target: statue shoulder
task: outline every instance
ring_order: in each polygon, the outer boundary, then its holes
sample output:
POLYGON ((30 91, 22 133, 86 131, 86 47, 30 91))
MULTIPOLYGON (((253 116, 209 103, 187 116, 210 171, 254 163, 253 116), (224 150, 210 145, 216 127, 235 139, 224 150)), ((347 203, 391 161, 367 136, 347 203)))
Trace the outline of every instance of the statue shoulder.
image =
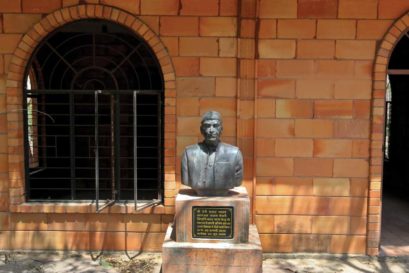
POLYGON ((185 153, 190 153, 198 150, 199 148, 200 150, 199 144, 191 144, 193 145, 189 145, 185 147, 185 153))
POLYGON ((240 149, 236 146, 234 146, 230 144, 224 143, 223 142, 219 144, 221 145, 220 149, 221 148, 225 151, 227 152, 234 153, 240 152, 240 149))

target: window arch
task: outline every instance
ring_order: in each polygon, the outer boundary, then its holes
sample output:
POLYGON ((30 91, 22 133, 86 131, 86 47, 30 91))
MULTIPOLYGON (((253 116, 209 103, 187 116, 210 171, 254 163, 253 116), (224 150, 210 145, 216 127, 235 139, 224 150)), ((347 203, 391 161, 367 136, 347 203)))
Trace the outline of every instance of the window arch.
MULTIPOLYGON (((35 75, 36 88, 24 87, 26 166, 26 189, 28 200, 109 200, 105 205, 121 200, 153 200, 162 200, 163 134, 163 76, 157 59, 147 43, 128 29, 114 23, 98 19, 86 19, 67 24, 48 35, 34 51, 26 71, 33 71, 30 76, 35 75), (28 164, 30 157, 27 153, 33 144, 32 139, 37 139, 38 166, 28 164)), ((25 79, 30 75, 26 72, 25 79)))

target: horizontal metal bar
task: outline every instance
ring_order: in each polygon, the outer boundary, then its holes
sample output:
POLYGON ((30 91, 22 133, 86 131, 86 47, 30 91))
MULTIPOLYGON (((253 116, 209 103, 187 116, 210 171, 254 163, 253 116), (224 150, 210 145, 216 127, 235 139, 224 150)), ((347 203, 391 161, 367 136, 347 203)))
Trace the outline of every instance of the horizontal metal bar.
MULTIPOLYGON (((88 94, 93 95, 96 90, 90 90, 60 89, 53 90, 45 89, 32 89, 28 90, 25 90, 27 95, 38 94, 69 94, 73 93, 78 94, 88 94)), ((148 95, 157 95, 163 92, 162 90, 97 90, 101 94, 111 94, 116 93, 133 94, 133 92, 136 92, 139 96, 139 94, 148 95)))
POLYGON ((409 69, 388 69, 387 73, 391 75, 409 75, 409 69))

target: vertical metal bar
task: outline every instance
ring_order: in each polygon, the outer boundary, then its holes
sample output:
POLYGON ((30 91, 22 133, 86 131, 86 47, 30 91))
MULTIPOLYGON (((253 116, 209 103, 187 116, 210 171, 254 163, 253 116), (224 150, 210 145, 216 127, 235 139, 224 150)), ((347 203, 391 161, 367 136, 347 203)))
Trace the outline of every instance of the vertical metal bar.
POLYGON ((114 136, 114 141, 115 145, 114 149, 115 153, 115 188, 113 188, 112 199, 113 200, 119 200, 120 198, 120 183, 121 179, 120 164, 120 149, 121 145, 120 136, 120 94, 119 92, 115 92, 114 97, 114 129, 115 127, 114 136))
POLYGON ((99 143, 98 139, 99 135, 98 129, 99 125, 98 100, 98 96, 99 90, 96 90, 94 94, 94 112, 95 116, 94 120, 95 122, 94 127, 95 137, 94 142, 95 140, 95 175, 96 203, 96 211, 99 211, 99 143))
POLYGON ((28 100, 27 92, 28 92, 26 88, 24 88, 23 101, 23 109, 24 109, 23 113, 24 119, 23 117, 24 127, 24 147, 25 147, 24 151, 25 175, 26 179, 25 188, 25 195, 28 200, 30 197, 31 189, 30 191, 31 182, 29 168, 29 143, 28 122, 28 115, 27 98, 28 100))
POLYGON ((158 150, 158 187, 158 199, 162 201, 162 152, 163 148, 162 133, 162 104, 161 95, 157 93, 157 114, 158 138, 158 150))
POLYGON ((135 210, 137 210, 137 203, 138 199, 137 195, 138 191, 138 184, 137 159, 137 144, 138 146, 137 139, 137 92, 133 90, 133 160, 134 180, 134 202, 135 210))
POLYGON ((114 118, 115 113, 114 108, 115 107, 114 100, 114 96, 112 93, 110 96, 110 123, 111 143, 111 159, 111 199, 114 200, 115 184, 116 171, 115 168, 115 129, 114 118))
POLYGON ((69 128, 70 148, 70 173, 71 195, 71 200, 74 200, 76 196, 75 189, 76 188, 75 181, 75 174, 76 176, 75 167, 75 131, 74 133, 75 128, 74 126, 75 120, 74 113, 75 115, 74 100, 74 94, 70 92, 69 97, 69 106, 70 118, 69 122, 70 124, 69 128))

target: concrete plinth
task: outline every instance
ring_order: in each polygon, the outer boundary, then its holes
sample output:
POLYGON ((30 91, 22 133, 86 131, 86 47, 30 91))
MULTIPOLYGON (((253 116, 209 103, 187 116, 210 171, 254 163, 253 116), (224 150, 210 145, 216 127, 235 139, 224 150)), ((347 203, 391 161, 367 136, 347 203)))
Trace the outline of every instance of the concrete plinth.
POLYGON ((229 191, 229 194, 225 196, 198 196, 193 189, 184 189, 180 191, 176 198, 175 205, 176 212, 175 219, 175 233, 177 242, 197 242, 201 243, 205 242, 212 243, 247 243, 249 236, 249 223, 250 203, 247 191, 244 187, 237 187, 229 191), (234 211, 233 216, 233 237, 230 239, 217 239, 193 238, 192 233, 192 207, 232 207, 234 211))
POLYGON ((207 273, 224 272, 247 273, 262 273, 262 250, 258 233, 255 225, 250 225, 249 230, 249 239, 247 243, 239 243, 233 244, 229 243, 185 242, 177 242, 172 238, 173 226, 169 225, 164 242, 162 250, 162 273, 207 273))

